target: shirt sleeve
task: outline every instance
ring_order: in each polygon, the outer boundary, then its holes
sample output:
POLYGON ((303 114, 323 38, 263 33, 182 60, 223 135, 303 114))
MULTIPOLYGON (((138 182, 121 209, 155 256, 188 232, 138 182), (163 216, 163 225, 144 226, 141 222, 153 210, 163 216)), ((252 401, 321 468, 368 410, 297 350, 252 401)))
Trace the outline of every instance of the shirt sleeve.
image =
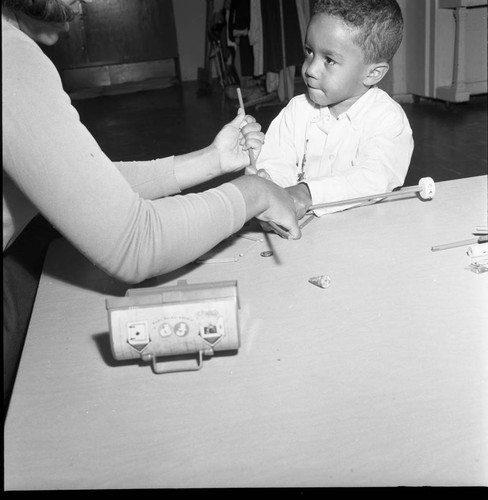
MULTIPOLYGON (((409 166, 413 150, 413 141, 412 132, 407 117, 399 105, 393 103, 389 106, 380 106, 363 121, 359 131, 359 145, 353 161, 347 165, 337 165, 333 175, 317 177, 307 181, 312 199, 312 205, 389 192, 395 188, 403 185, 409 166)), ((347 204, 314 210, 317 216, 339 211, 370 202, 347 204)))
POLYGON ((56 228, 95 264, 111 275, 129 283, 136 283, 150 277, 166 273, 192 261, 241 228, 245 221, 246 206, 243 196, 233 184, 228 183, 203 193, 156 199, 160 196, 178 191, 170 159, 145 163, 141 165, 115 164, 108 159, 90 133, 81 123, 77 113, 63 89, 56 69, 35 43, 21 33, 3 39, 3 119, 4 171, 25 195, 56 228))
POLYGON ((282 187, 294 186, 297 182, 298 166, 301 161, 297 147, 297 144, 303 144, 305 139, 305 127, 300 127, 296 120, 303 121, 301 114, 296 112, 297 98, 293 98, 280 112, 271 122, 265 135, 265 141, 263 145, 257 161, 257 168, 266 170, 274 182, 282 187))

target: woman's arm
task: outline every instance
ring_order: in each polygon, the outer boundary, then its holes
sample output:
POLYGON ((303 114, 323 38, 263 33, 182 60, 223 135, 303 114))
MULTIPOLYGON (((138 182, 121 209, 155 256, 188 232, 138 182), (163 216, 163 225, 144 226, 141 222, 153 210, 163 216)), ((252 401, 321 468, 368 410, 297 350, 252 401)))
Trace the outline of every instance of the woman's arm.
POLYGON ((259 156, 264 138, 261 127, 252 116, 244 114, 243 110, 239 108, 237 115, 231 122, 225 125, 217 135, 211 145, 201 150, 175 157, 175 175, 182 190, 218 177, 224 174, 241 170, 250 164, 249 153, 252 149, 255 159, 259 156))
POLYGON ((3 38, 4 79, 3 88, 4 170, 22 192, 59 231, 93 262, 114 277, 132 283, 173 270, 192 261, 241 228, 246 220, 255 216, 274 218, 297 236, 298 229, 294 220, 293 202, 284 191, 260 178, 239 180, 199 194, 181 195, 150 201, 145 200, 135 192, 113 163, 105 155, 87 129, 83 126, 63 89, 55 68, 34 43, 17 35, 3 38))
POLYGON ((208 181, 224 174, 240 170, 249 165, 249 155, 248 150, 252 149, 256 159, 259 155, 264 137, 261 127, 251 115, 245 116, 240 109, 237 116, 219 132, 211 145, 200 150, 177 156, 149 161, 121 162, 115 162, 116 166, 129 183, 133 189, 146 199, 155 199, 178 193, 186 189, 208 181))

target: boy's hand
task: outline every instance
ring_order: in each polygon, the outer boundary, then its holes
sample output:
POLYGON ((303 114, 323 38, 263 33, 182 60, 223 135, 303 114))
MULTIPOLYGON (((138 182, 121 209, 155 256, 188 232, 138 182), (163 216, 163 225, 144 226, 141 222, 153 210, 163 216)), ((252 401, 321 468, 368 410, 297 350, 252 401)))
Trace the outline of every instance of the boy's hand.
POLYGON ((267 180, 272 181, 272 179, 268 173, 265 169, 260 169, 256 170, 251 166, 247 167, 246 166, 245 173, 247 175, 258 175, 258 176, 267 180))
POLYGON ((312 204, 311 195, 308 187, 306 183, 301 183, 285 188, 288 193, 290 194, 294 201, 297 215, 297 218, 300 219, 305 215, 309 208, 312 204))
POLYGON ((231 122, 224 126, 214 139, 213 144, 218 153, 220 162, 220 169, 223 174, 239 170, 250 165, 249 150, 253 150, 254 158, 257 159, 264 141, 264 134, 261 130, 261 125, 250 115, 244 115, 243 111, 239 108, 237 115, 231 122))

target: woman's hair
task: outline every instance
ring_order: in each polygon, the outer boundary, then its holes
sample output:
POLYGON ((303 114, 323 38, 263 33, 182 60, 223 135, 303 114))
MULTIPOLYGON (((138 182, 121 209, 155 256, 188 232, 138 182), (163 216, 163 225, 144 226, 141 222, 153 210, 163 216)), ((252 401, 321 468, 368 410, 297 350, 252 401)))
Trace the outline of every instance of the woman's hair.
POLYGON ((68 22, 73 20, 75 16, 75 13, 72 8, 60 0, 2 0, 2 5, 16 12, 20 12, 35 19, 48 22, 68 22))
POLYGON ((403 19, 401 10, 396 0, 316 0, 313 9, 313 15, 326 14, 341 20, 353 31, 353 42, 362 49, 365 63, 390 62, 401 44, 403 33, 403 19))

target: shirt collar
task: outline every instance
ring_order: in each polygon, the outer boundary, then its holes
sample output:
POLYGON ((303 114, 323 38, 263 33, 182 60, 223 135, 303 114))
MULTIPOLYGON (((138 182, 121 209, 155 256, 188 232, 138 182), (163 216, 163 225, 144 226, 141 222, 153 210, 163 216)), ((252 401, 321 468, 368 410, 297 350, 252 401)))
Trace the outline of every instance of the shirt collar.
POLYGON ((340 115, 339 118, 344 115, 348 118, 354 128, 358 123, 359 123, 366 112, 369 108, 371 103, 375 98, 377 91, 377 87, 373 86, 364 93, 348 110, 340 115))
POLYGON ((377 87, 374 86, 369 89, 346 111, 340 114, 337 119, 332 115, 328 106, 322 107, 316 105, 312 117, 312 123, 318 123, 331 122, 337 120, 348 119, 354 129, 361 120, 364 114, 369 107, 377 92, 377 87))
POLYGON ((341 120, 346 119, 350 122, 353 128, 357 128, 362 120, 362 118, 369 108, 377 93, 378 89, 375 85, 369 89, 346 111, 340 114, 338 118, 332 115, 328 106, 322 107, 314 104, 311 119, 311 123, 316 123, 323 126, 326 130, 330 130, 331 123, 341 120))

